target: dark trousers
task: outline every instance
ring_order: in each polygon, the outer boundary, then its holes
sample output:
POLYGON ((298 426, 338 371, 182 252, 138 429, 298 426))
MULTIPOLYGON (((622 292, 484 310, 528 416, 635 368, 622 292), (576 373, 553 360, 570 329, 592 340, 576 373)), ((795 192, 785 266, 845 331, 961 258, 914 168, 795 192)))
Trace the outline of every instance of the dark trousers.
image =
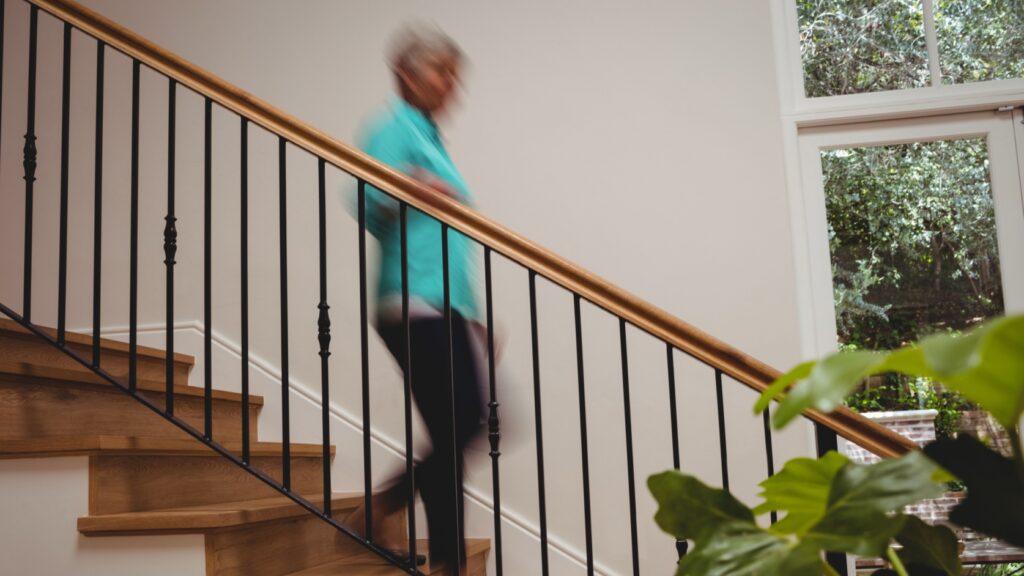
MULTIPOLYGON (((466 445, 481 432, 482 393, 467 321, 453 311, 450 355, 445 321, 440 318, 421 319, 410 322, 411 389, 417 406, 425 422, 432 444, 432 451, 414 470, 415 486, 421 495, 426 511, 432 564, 465 562, 462 484, 463 478, 463 452, 466 445), (454 404, 451 396, 454 384, 454 404), (450 367, 455 369, 450 376, 450 367)), ((401 324, 381 326, 380 333, 389 349, 404 370, 410 370, 404 363, 404 330, 401 324)), ((389 490, 404 501, 408 496, 408 479, 404 477, 389 490)))

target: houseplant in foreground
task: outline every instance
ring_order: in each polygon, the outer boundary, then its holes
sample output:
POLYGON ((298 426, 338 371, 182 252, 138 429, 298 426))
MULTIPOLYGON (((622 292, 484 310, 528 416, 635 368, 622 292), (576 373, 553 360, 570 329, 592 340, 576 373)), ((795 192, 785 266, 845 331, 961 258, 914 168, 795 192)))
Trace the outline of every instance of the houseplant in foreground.
POLYGON ((655 520, 662 529, 678 539, 692 540, 694 548, 678 565, 677 574, 697 576, 775 575, 808 576, 835 573, 821 558, 828 551, 883 558, 892 566, 875 574, 958 576, 962 573, 955 534, 944 526, 932 526, 902 511, 905 506, 942 493, 944 483, 958 478, 967 488, 967 498, 950 513, 952 522, 1024 547, 1024 457, 1017 425, 1024 410, 1024 315, 995 319, 962 336, 937 335, 893 352, 857 351, 837 354, 798 365, 775 381, 763 394, 753 409, 760 414, 775 398, 782 398, 771 419, 775 428, 783 428, 809 407, 826 412, 835 409, 865 376, 893 372, 936 380, 989 412, 1009 432, 1013 446, 1013 457, 1006 457, 969 436, 935 441, 919 451, 871 465, 855 464, 834 451, 818 459, 800 458, 789 461, 777 474, 761 483, 763 501, 752 510, 723 490, 708 487, 695 478, 672 470, 650 476, 647 485, 660 505, 655 520), (755 521, 755 516, 773 511, 783 517, 774 525, 764 528, 755 521))

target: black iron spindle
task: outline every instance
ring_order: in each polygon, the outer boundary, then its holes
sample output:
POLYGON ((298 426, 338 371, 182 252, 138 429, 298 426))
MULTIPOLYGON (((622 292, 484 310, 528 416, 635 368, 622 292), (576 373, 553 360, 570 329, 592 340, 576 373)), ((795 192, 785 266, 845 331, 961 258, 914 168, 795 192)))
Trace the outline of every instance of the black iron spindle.
MULTIPOLYGON (((820 458, 830 451, 838 451, 838 437, 835 431, 819 423, 814 424, 817 454, 820 458)), ((832 568, 835 572, 841 576, 846 576, 849 574, 846 554, 839 552, 826 552, 826 561, 832 568)))
POLYGON ((139 125, 140 61, 133 59, 132 84, 131 151, 131 164, 130 237, 130 246, 129 345, 129 388, 132 393, 136 392, 137 380, 137 335, 138 313, 138 231, 139 137, 139 125))
POLYGON ((454 497, 456 527, 455 558, 453 572, 456 576, 460 573, 459 560, 463 554, 463 531, 461 509, 462 504, 461 467, 461 456, 458 446, 457 436, 458 432, 455 393, 455 382, 453 336, 453 318, 450 291, 449 258, 449 228, 447 224, 442 223, 441 228, 442 253, 443 295, 443 307, 444 321, 446 328, 447 354, 447 374, 449 385, 451 414, 452 418, 451 427, 452 436, 451 441, 453 475, 455 492, 454 497))
POLYGON ((494 335, 492 275, 491 262, 492 251, 489 247, 485 247, 484 253, 485 269, 485 285, 489 392, 490 398, 489 402, 488 431, 492 469, 492 486, 494 513, 495 564, 497 576, 501 576, 503 572, 501 527, 501 510, 499 460, 501 454, 499 449, 500 439, 500 422, 498 412, 499 405, 496 392, 496 365, 494 335))
POLYGON ((287 181, 286 162, 287 142, 282 136, 279 140, 279 200, 280 286, 281 328, 280 340, 281 346, 281 379, 282 427, 282 485, 287 492, 291 488, 290 435, 290 397, 288 300, 287 229, 287 181))
POLYGON ((69 162, 71 58, 71 48, 72 26, 65 22, 63 38, 63 66, 62 89, 61 151, 59 235, 58 298, 57 341, 59 345, 64 345, 66 332, 68 230, 68 184, 69 162))
MULTIPOLYGON (((768 477, 774 476, 774 462, 771 427, 770 422, 770 408, 766 408, 762 413, 765 444, 767 469, 768 477)), ((770 519, 772 524, 777 523, 777 512, 773 510, 770 514, 770 519)))
POLYGON ((671 428, 673 459, 673 466, 675 470, 680 470, 680 457, 678 431, 678 424, 674 356, 674 347, 670 344, 666 344, 666 349, 669 395, 671 428))
POLYGON ((368 327, 366 257, 366 200, 365 181, 358 180, 358 221, 359 231, 358 246, 359 250, 360 306, 360 332, 362 383, 362 408, 365 520, 365 533, 372 542, 373 528, 372 485, 370 393, 369 382, 368 327))
POLYGON ((101 282, 102 251, 102 190, 103 146, 103 115, 105 72, 104 68, 105 58, 105 44, 100 40, 97 45, 96 78, 95 142, 94 182, 93 279, 93 287, 92 366, 98 368, 100 364, 101 282))
POLYGON ((212 398, 212 237, 212 101, 206 97, 204 111, 204 438, 211 441, 213 437, 212 398))
POLYGON ((323 447, 322 465, 323 477, 323 491, 324 495, 323 512, 326 517, 332 516, 331 488, 331 473, 329 413, 329 366, 328 359, 330 355, 329 347, 331 339, 327 295, 326 184, 326 161, 321 158, 318 165, 319 185, 319 272, 318 337, 321 366, 322 439, 323 447))
POLYGON ((539 350, 536 293, 536 274, 532 269, 529 273, 529 282, 533 368, 537 459, 539 514, 542 572, 546 576, 549 572, 545 490, 541 398, 539 350))
POLYGON ((582 471, 583 477, 583 496, 586 552, 587 558, 587 575, 592 576, 594 573, 594 563, 592 533, 592 524, 590 494, 588 433, 586 413, 585 378, 582 332, 581 307, 581 298, 578 294, 574 294, 574 307, 575 321, 578 386, 581 444, 582 471))
POLYGON ((630 518, 632 553, 632 563, 634 576, 639 576, 639 556, 636 511, 636 499, 632 429, 630 393, 629 386, 628 353, 626 326, 626 321, 620 317, 619 322, 624 407, 628 484, 630 511, 630 518))
POLYGON ((249 410, 250 401, 249 388, 249 306, 248 281, 248 119, 243 117, 240 121, 241 132, 240 137, 241 154, 240 159, 240 277, 241 357, 242 427, 242 460, 246 465, 250 465, 250 433, 249 410))
POLYGON ((23 307, 22 316, 26 322, 31 322, 32 276, 34 183, 36 179, 37 157, 35 126, 36 114, 36 87, 38 40, 38 7, 32 4, 30 11, 29 63, 28 76, 27 123, 23 153, 23 165, 25 185, 25 228, 23 284, 23 307))
MULTIPOLYGON (((670 343, 666 343, 666 352, 669 392, 670 414, 673 458, 673 466, 675 470, 680 470, 680 458, 678 424, 678 419, 674 359, 674 348, 670 343)), ((688 542, 685 540, 676 540, 675 544, 678 557, 681 559, 688 551, 688 542)))
POLYGON ((177 237, 175 205, 176 129, 176 81, 170 78, 168 86, 168 158, 167 181, 167 214, 165 218, 164 239, 164 246, 166 274, 166 337, 166 388, 165 409, 167 413, 173 415, 174 409, 174 270, 177 247, 177 237))
POLYGON ((721 467, 723 490, 729 491, 728 459, 727 454, 726 429, 724 407, 724 401, 722 380, 723 374, 721 370, 715 369, 717 407, 719 434, 721 467))
POLYGON ((417 559, 417 551, 415 503, 415 473, 413 451, 412 407, 410 331, 407 238, 407 207, 406 203, 400 203, 400 210, 401 280, 402 286, 403 363, 404 408, 406 453, 405 457, 407 486, 408 492, 407 507, 410 555, 410 559, 417 559))

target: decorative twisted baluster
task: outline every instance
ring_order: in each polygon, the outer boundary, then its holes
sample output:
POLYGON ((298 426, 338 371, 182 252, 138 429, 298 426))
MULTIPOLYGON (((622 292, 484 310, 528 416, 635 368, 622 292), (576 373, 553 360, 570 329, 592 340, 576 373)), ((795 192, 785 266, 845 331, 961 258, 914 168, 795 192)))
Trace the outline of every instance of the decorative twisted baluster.
POLYGON ((174 413, 174 269, 177 246, 177 237, 175 209, 175 197, 176 105, 176 80, 170 79, 168 86, 168 159, 167 182, 167 213, 165 217, 164 240, 164 247, 166 274, 166 333, 165 337, 167 354, 165 370, 166 374, 165 410, 169 415, 174 413))
POLYGON ((329 408, 329 368, 328 359, 330 355, 329 345, 331 340, 330 329, 331 324, 328 311, 327 296, 326 186, 326 162, 321 158, 318 165, 319 185, 319 280, 318 329, 319 355, 321 360, 322 408, 322 445, 323 449, 322 462, 324 499, 323 514, 327 517, 331 517, 331 478, 329 408))
POLYGON ((38 9, 34 4, 30 11, 30 29, 29 52, 27 126, 23 151, 23 163, 25 186, 25 223, 23 308, 22 315, 27 323, 31 320, 32 242, 33 209, 35 174, 37 163, 37 155, 35 130, 36 104, 36 83, 38 32, 38 9))

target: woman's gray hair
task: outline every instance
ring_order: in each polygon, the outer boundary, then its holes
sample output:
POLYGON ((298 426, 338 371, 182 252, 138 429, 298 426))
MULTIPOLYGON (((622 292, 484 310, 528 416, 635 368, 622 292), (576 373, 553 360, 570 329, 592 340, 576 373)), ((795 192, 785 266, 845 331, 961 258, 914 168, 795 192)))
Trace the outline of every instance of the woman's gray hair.
POLYGON ((442 57, 448 57, 453 56, 460 60, 463 54, 458 45, 445 33, 435 26, 421 25, 403 27, 394 37, 387 54, 389 67, 394 71, 404 70, 416 73, 423 63, 442 57))

